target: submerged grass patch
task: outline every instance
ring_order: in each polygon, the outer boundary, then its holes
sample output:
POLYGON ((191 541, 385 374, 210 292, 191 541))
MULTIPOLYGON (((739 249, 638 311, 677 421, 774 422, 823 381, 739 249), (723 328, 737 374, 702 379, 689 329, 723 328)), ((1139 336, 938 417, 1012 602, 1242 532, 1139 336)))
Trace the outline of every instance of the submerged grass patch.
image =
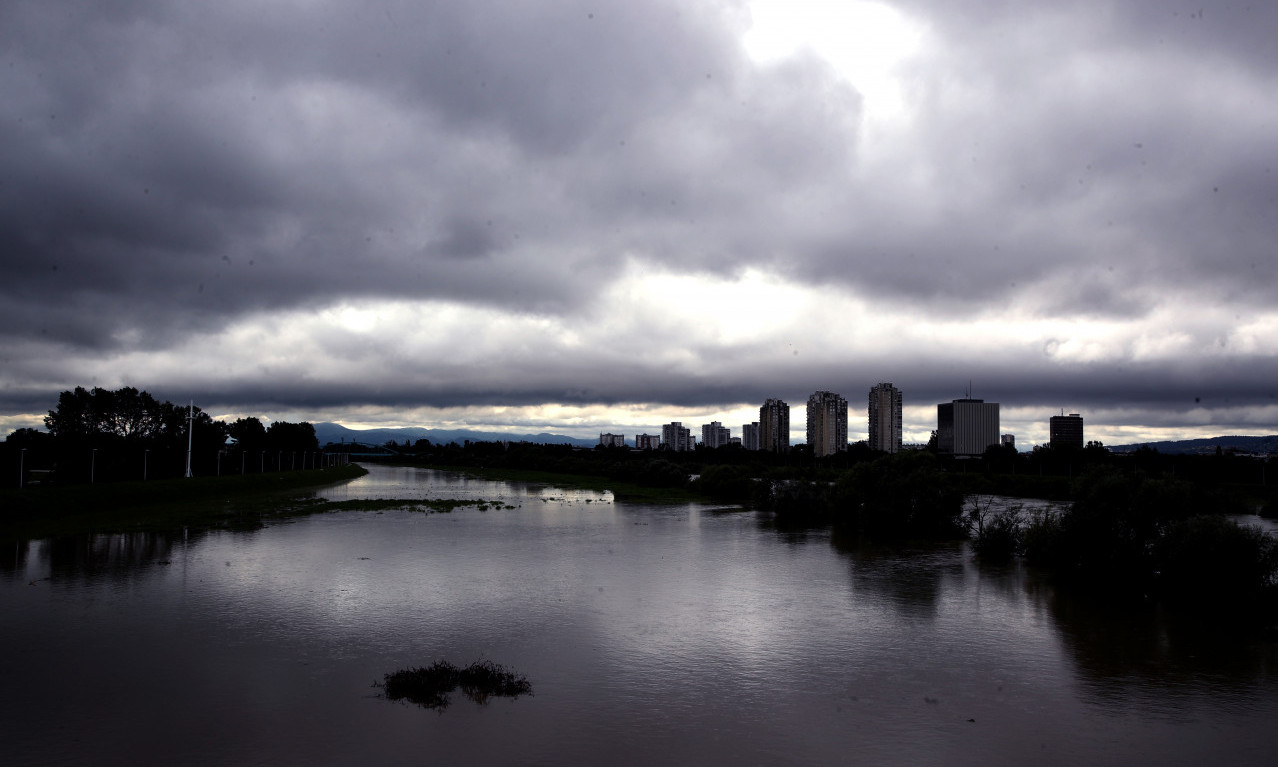
POLYGON ((346 511, 368 511, 401 510, 425 513, 448 513, 456 509, 473 505, 480 511, 486 511, 490 509, 515 509, 515 506, 498 501, 479 499, 460 499, 380 498, 378 499, 352 499, 337 501, 318 499, 308 499, 295 505, 293 513, 306 514, 346 511))
POLYGON ((446 661, 437 661, 429 666, 405 669, 384 675, 383 681, 374 685, 383 688, 383 696, 389 700, 410 702, 424 707, 442 710, 450 704, 449 695, 458 688, 470 699, 482 705, 494 696, 513 698, 532 694, 531 684, 525 677, 488 660, 479 660, 464 668, 459 668, 446 661))

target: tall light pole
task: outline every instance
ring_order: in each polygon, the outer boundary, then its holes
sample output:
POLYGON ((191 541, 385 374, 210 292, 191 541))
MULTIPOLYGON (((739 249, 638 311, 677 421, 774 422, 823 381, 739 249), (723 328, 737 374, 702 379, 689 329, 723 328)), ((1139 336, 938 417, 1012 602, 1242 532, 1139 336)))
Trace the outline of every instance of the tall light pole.
POLYGON ((193 401, 191 399, 188 414, 188 446, 186 468, 185 477, 190 478, 193 476, 191 468, 191 461, 193 437, 193 401))
POLYGON ((19 489, 24 488, 25 472, 25 453, 28 449, 23 447, 20 451, 19 489))
POLYGON ((146 481, 148 477, 148 470, 149 452, 149 448, 144 451, 144 465, 143 480, 146 481))
POLYGON ((91 450, 91 473, 90 478, 91 484, 95 482, 95 468, 97 447, 91 450))

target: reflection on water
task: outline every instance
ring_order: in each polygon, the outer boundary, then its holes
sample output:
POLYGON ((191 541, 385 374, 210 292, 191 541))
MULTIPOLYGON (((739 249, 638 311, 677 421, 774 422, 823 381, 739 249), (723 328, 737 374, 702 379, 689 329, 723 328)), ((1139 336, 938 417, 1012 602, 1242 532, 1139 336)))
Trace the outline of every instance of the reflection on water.
POLYGON ((185 532, 168 533, 139 532, 123 534, 72 536, 46 540, 14 542, 0 569, 6 576, 19 577, 38 572, 40 578, 77 579, 89 580, 103 578, 132 579, 147 568, 170 565, 175 546, 181 547, 191 542, 185 532))
POLYGON ((324 498, 482 498, 515 507, 432 514, 392 511, 323 514, 242 534, 105 536, 21 544, 3 554, 0 678, 0 734, 14 763, 422 763, 843 763, 908 764, 1075 763, 1268 764, 1278 744, 1274 647, 1131 605, 1111 605, 1060 593, 1019 566, 978 567, 964 544, 876 548, 817 529, 776 529, 763 514, 714 512, 694 505, 630 506, 604 493, 470 479, 439 472, 374 466, 368 477, 321 492, 324 498), (389 669, 484 658, 520 670, 537 695, 449 709, 441 715, 387 703, 369 686, 389 669))

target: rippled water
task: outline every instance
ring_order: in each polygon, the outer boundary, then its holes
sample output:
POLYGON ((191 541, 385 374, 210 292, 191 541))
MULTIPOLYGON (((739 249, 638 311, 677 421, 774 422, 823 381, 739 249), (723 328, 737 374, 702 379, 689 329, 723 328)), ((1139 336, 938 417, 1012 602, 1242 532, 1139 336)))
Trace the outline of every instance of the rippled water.
POLYGON ((703 507, 625 505, 599 493, 462 478, 429 471, 373 466, 369 476, 323 493, 328 498, 484 498, 502 506, 445 513, 344 512, 303 518, 250 533, 214 533, 197 537, 117 536, 21 544, 3 556, 0 729, 7 764, 180 764, 667 763, 1068 764, 1271 764, 1278 747, 1275 647, 1216 636, 1206 627, 1065 598, 1016 568, 979 569, 963 546, 865 549, 816 531, 779 531, 754 512, 703 507), (459 664, 488 658, 529 676, 535 695, 481 706, 461 697, 442 713, 381 700, 371 683, 386 672, 443 658, 459 664))

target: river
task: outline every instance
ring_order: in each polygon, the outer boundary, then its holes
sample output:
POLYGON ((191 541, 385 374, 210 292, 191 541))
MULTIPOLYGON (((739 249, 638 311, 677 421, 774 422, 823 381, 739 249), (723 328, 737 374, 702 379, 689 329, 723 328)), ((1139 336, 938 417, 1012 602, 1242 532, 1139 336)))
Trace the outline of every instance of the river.
POLYGON ((764 513, 696 505, 630 505, 603 493, 472 479, 421 469, 370 466, 368 476, 319 493, 326 498, 481 498, 492 503, 445 513, 344 511, 293 519, 250 532, 87 537, 17 544, 0 562, 0 732, 7 764, 692 764, 1137 764, 1273 764, 1278 757, 1278 654, 1273 643, 1238 640, 1197 622, 1064 596, 1019 567, 978 567, 965 544, 865 549, 833 538, 827 530, 775 530, 764 513), (387 701, 372 684, 390 671, 444 659, 462 665, 483 657, 528 676, 533 695, 476 704, 460 694, 442 711, 387 701))

